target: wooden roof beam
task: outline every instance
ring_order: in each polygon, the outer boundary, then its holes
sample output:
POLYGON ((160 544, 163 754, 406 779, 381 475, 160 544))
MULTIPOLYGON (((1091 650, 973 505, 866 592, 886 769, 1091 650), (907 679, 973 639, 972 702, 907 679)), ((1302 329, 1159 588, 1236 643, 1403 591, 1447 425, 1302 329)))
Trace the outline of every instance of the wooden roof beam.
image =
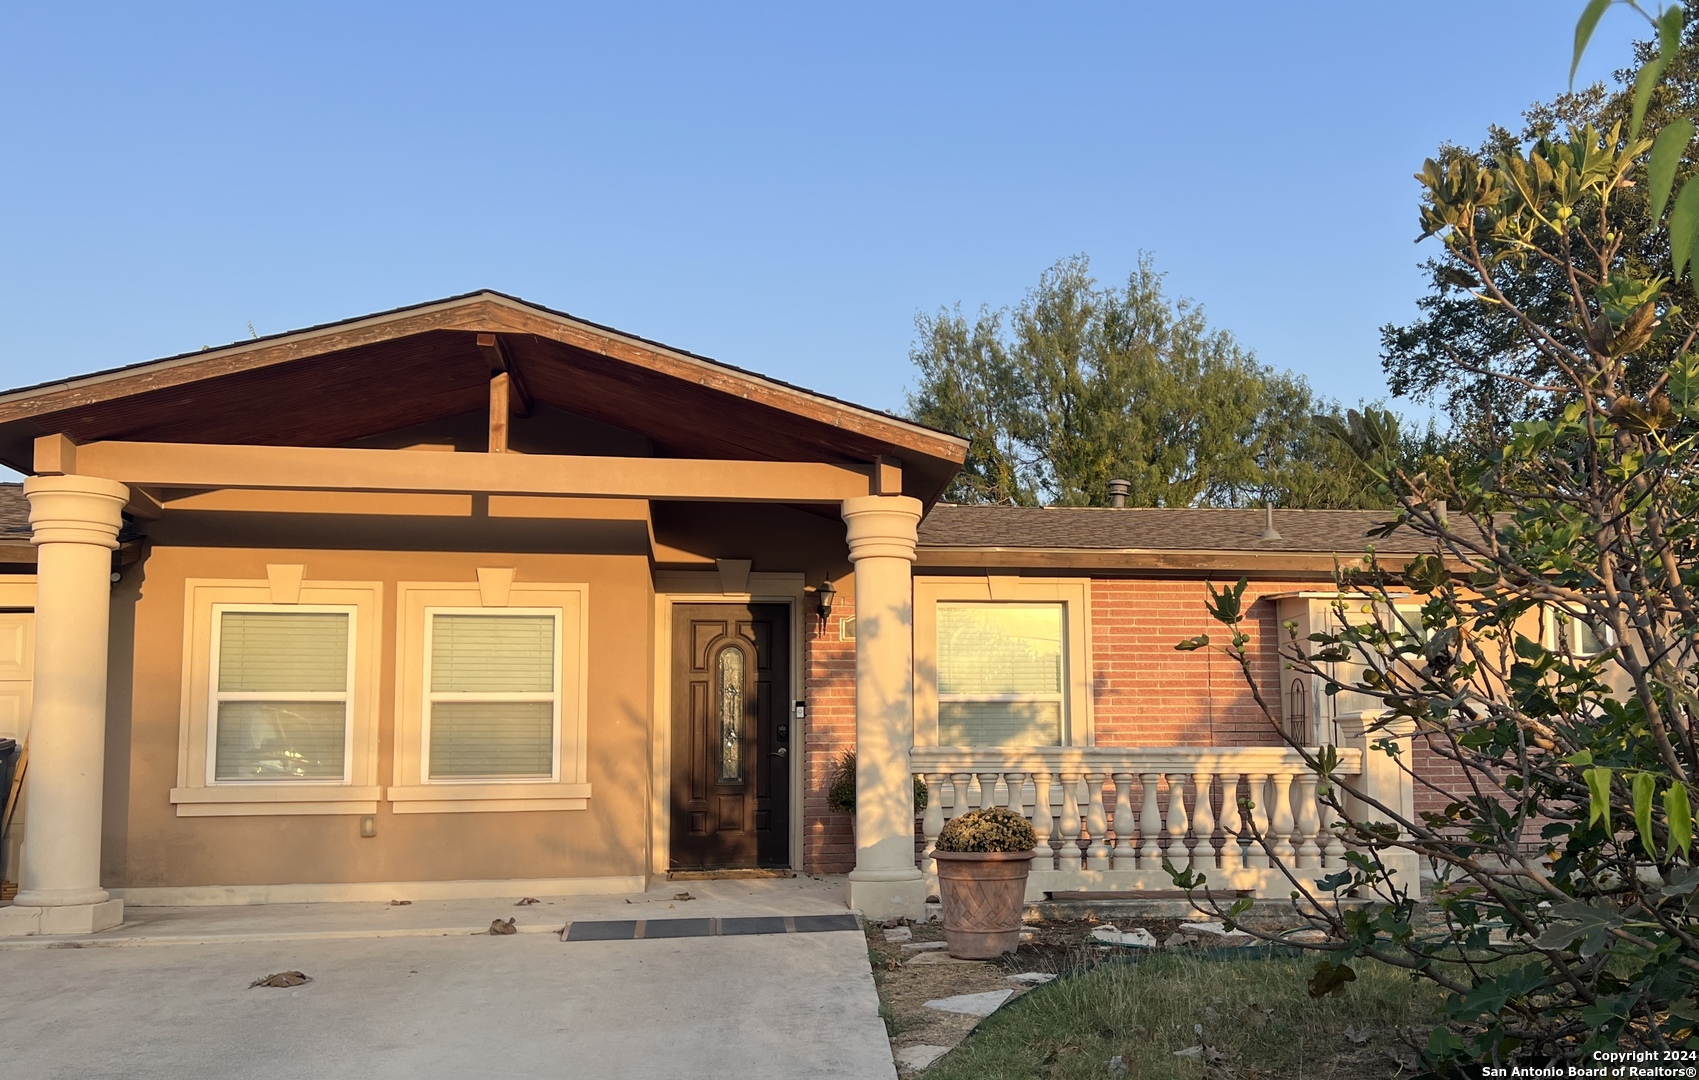
POLYGON ((476 344, 485 359, 492 378, 492 390, 498 376, 506 375, 510 385, 509 404, 511 411, 522 418, 529 417, 533 408, 533 401, 507 349, 497 333, 477 333, 476 344))
MULTIPOLYGON (((421 453, 399 450, 101 441, 73 447, 75 472, 148 488, 430 492, 517 495, 561 495, 711 501, 831 504, 874 493, 875 481, 870 468, 810 462, 458 453, 421 453)), ((55 435, 37 439, 37 471, 50 462, 63 462, 65 447, 55 435)))

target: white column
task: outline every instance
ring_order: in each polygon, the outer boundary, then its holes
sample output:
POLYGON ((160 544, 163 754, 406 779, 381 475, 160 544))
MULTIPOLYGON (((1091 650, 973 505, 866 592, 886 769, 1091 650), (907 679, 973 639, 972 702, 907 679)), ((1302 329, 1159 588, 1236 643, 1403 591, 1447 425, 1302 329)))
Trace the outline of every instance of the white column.
POLYGON ((111 559, 129 492, 124 485, 104 479, 68 475, 31 477, 24 482, 37 557, 36 643, 27 803, 28 829, 24 837, 23 873, 15 909, 39 909, 37 933, 88 933, 120 924, 123 905, 100 887, 111 559))
POLYGON ((842 509, 855 576, 856 652, 856 732, 857 758, 856 867, 849 876, 849 904, 871 919, 922 918, 925 905, 924 880, 915 862, 913 793, 910 755, 913 739, 913 623, 912 570, 922 503, 903 496, 864 496, 845 500, 842 509))
MULTIPOLYGON (((1406 770, 1413 758, 1414 721, 1402 717, 1382 719, 1377 713, 1342 715, 1338 721, 1341 735, 1346 744, 1363 748, 1362 774, 1354 779, 1358 789, 1395 812, 1404 821, 1414 821, 1412 778, 1406 770)), ((1420 896, 1419 860, 1414 852, 1402 849, 1382 849, 1381 860, 1396 873, 1395 884, 1408 889, 1412 898, 1420 896)), ((1387 815, 1365 803, 1352 799, 1348 808, 1350 819, 1357 822, 1385 821, 1387 815)))

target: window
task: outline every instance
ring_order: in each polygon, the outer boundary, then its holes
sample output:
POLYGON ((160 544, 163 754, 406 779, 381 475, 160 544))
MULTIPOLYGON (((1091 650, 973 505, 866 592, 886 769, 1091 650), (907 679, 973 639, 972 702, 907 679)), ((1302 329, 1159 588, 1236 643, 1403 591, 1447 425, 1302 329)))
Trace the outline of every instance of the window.
POLYGON ((386 792, 396 814, 587 809, 590 790, 587 774, 588 585, 515 581, 512 568, 479 568, 476 582, 400 582, 393 783, 386 792))
POLYGON ((559 621, 556 612, 481 612, 435 610, 428 613, 427 660, 426 776, 429 782, 480 780, 554 780, 559 773, 556 755, 559 708, 557 668, 559 621))
POLYGON ((1005 574, 982 577, 917 578, 915 584, 915 709, 917 745, 950 746, 1038 746, 1092 744, 1089 618, 1090 582, 1083 579, 1030 579, 1005 574))
POLYGON ((1055 745, 1061 743, 1064 675, 1063 609, 1061 604, 976 603, 942 603, 937 606, 939 739, 943 744, 996 746, 1055 745))
POLYGON ((1586 659, 1598 656, 1608 650, 1610 638, 1608 627, 1603 637, 1575 612, 1554 607, 1546 607, 1544 611, 1546 640, 1548 647, 1561 652, 1567 652, 1576 659, 1586 659))
POLYGON ((283 608, 238 609, 220 605, 214 607, 212 744, 210 748, 210 782, 299 782, 344 783, 349 775, 350 692, 354 666, 354 610, 283 608))
POLYGON ((177 782, 169 794, 179 816, 374 814, 379 800, 376 689, 382 665, 380 642, 383 586, 378 582, 306 581, 304 565, 267 565, 267 578, 254 580, 186 580, 177 782))

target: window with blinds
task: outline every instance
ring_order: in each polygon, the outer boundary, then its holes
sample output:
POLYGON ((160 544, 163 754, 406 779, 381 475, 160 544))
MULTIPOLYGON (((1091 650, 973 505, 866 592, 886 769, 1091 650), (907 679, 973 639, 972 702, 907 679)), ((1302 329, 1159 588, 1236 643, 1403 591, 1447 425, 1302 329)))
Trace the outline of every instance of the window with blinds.
POLYGON ((1064 605, 1057 603, 971 602, 940 602, 936 608, 938 643, 938 740, 940 745, 973 746, 1059 745, 1063 740, 1066 670, 1064 605))
POLYGON ((428 612, 426 659, 426 778, 432 781, 517 780, 553 779, 557 775, 559 618, 556 612, 518 612, 510 611, 428 612))
POLYGON ((215 609, 212 701, 214 716, 212 775, 215 782, 346 782, 354 611, 289 608, 269 609, 215 609))

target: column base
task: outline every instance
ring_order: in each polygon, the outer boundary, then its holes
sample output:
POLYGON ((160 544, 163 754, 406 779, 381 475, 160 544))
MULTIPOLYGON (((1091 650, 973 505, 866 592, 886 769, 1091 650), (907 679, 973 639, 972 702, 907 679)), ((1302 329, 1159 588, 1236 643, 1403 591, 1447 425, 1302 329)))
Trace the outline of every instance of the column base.
POLYGON ((894 877, 893 871, 872 871, 872 877, 859 876, 868 872, 856 871, 850 873, 848 883, 848 906, 860 911, 865 919, 876 921, 905 918, 921 921, 925 915, 926 882, 917 870, 910 870, 908 876, 894 877))
POLYGON ((123 900, 111 899, 100 903, 49 907, 13 905, 0 909, 0 937, 89 934, 116 927, 123 923, 123 900))

